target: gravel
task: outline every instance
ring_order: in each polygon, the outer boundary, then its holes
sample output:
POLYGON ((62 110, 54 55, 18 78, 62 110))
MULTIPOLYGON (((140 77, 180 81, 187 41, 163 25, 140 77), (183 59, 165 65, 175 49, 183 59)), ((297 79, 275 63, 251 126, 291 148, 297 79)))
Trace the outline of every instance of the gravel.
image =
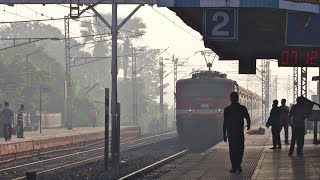
POLYGON ((183 164, 188 162, 189 160, 195 156, 195 154, 192 154, 190 153, 178 159, 163 166, 158 169, 155 170, 140 177, 135 180, 153 180, 158 178, 174 170, 183 164))
POLYGON ((104 169, 104 161, 99 161, 91 163, 74 168, 66 170, 66 171, 40 177, 37 179, 53 179, 66 180, 77 179, 75 180, 84 179, 117 179, 142 168, 174 154, 180 151, 180 150, 177 144, 177 138, 164 141, 132 150, 126 151, 121 153, 121 162, 119 170, 119 176, 116 175, 116 171, 111 168, 107 173, 104 169))

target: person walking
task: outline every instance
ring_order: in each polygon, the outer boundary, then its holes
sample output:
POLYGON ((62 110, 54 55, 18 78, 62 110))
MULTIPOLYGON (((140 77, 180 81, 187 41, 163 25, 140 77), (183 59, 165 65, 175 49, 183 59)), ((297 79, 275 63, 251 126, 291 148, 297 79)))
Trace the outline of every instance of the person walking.
POLYGON ((96 126, 97 112, 93 106, 89 113, 91 118, 92 123, 92 127, 95 128, 96 126))
POLYGON ((17 138, 24 138, 23 135, 23 127, 24 129, 23 124, 23 114, 24 106, 22 103, 18 113, 17 118, 17 138))
POLYGON ((297 100, 297 104, 293 105, 289 113, 289 123, 291 127, 292 131, 291 143, 288 155, 289 155, 291 158, 293 154, 296 141, 297 141, 297 156, 299 157, 303 157, 303 152, 302 154, 304 144, 305 128, 305 122, 306 118, 310 117, 312 113, 312 110, 314 103, 303 97, 298 97, 297 100))
POLYGON ((289 108, 290 107, 286 106, 286 99, 282 99, 281 101, 280 112, 280 120, 281 126, 280 133, 282 129, 284 129, 285 135, 285 139, 284 141, 286 145, 289 145, 288 135, 289 123, 289 116, 288 118, 289 112, 289 108))
POLYGON ((5 107, 1 109, 0 116, 3 123, 3 127, 4 137, 5 141, 10 140, 11 140, 12 131, 12 125, 14 125, 14 115, 12 110, 9 106, 9 103, 7 102, 4 103, 5 107))
POLYGON ((278 106, 278 100, 273 100, 273 103, 272 108, 270 112, 270 115, 266 124, 266 127, 269 128, 269 126, 272 126, 271 132, 272 132, 273 147, 269 148, 272 149, 281 149, 280 133, 281 129, 280 120, 280 109, 278 106))
POLYGON ((241 165, 244 152, 244 118, 246 119, 247 123, 247 130, 250 130, 251 119, 250 118, 247 108, 239 103, 239 96, 237 92, 232 92, 230 95, 231 105, 225 108, 224 110, 223 133, 223 138, 225 142, 229 141, 229 153, 232 166, 231 170, 228 172, 233 173, 237 172, 240 173, 243 171, 241 165))

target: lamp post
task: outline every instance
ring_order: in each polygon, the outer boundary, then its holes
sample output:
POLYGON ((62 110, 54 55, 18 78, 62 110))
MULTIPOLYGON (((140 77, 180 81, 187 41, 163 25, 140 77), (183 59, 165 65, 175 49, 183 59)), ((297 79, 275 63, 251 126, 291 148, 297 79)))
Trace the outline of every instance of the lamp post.
MULTIPOLYGON (((12 40, 14 41, 14 45, 12 46, 0 49, 0 51, 3 50, 19 46, 23 45, 40 41, 45 40, 60 40, 60 38, 54 37, 50 38, 33 38, 35 39, 29 38, 6 38, 0 39, 1 40, 12 40), (20 40, 22 39, 26 39, 30 40, 26 43, 22 43, 22 44, 15 45, 15 40, 20 40)), ((28 123, 29 119, 29 113, 30 109, 29 104, 30 98, 29 100, 29 95, 31 91, 30 92, 29 81, 29 56, 30 56, 39 52, 41 52, 41 50, 37 50, 37 51, 30 53, 26 55, 26 78, 27 86, 26 97, 27 95, 26 102, 27 120, 28 123)))
POLYGON ((27 73, 26 77, 27 87, 26 96, 27 96, 26 100, 26 104, 27 118, 27 122, 29 122, 29 114, 30 110, 29 103, 30 91, 31 93, 29 85, 29 56, 30 56, 39 52, 41 51, 39 50, 37 51, 36 51, 32 53, 27 54, 26 57, 26 69, 27 73))

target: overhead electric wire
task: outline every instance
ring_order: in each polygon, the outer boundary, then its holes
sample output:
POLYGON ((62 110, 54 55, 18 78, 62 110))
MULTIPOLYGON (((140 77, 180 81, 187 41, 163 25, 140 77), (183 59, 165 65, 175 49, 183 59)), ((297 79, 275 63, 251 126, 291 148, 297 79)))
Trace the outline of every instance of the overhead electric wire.
POLYGON ((21 5, 24 7, 35 13, 36 13, 36 16, 38 14, 42 16, 47 17, 52 19, 53 17, 48 16, 43 13, 38 12, 31 8, 25 5, 21 5))
MULTIPOLYGON (((168 76, 173 72, 174 72, 174 65, 173 68, 169 73, 164 76, 164 78, 168 76)), ((181 63, 182 64, 183 64, 191 57, 189 57, 185 59, 186 60, 181 63)), ((177 66, 178 66, 178 65, 177 64, 177 66)))
POLYGON ((180 81, 180 79, 184 79, 186 77, 190 75, 194 72, 199 70, 206 66, 207 65, 203 65, 203 66, 197 69, 185 76, 179 79, 180 81))
POLYGON ((203 41, 203 40, 195 36, 188 31, 183 28, 182 27, 178 25, 173 21, 165 15, 155 9, 154 7, 150 6, 153 10, 162 16, 173 24, 177 27, 179 28, 193 37, 197 40, 203 41))
MULTIPOLYGON (((70 18, 64 18, 66 17, 61 18, 57 18, 43 19, 35 19, 37 20, 29 18, 16 14, 6 11, 4 11, 4 12, 15 15, 22 17, 26 19, 30 19, 27 21, 1 21, 0 24, 5 24, 20 23, 38 22, 49 21, 54 21, 68 19, 70 18)), ((85 18, 94 17, 96 16, 83 16, 81 17, 78 18, 85 18)))
POLYGON ((1 10, 6 13, 20 17, 31 20, 33 20, 29 18, 18 14, 17 13, 13 13, 5 10, 6 9, 1 10))
MULTIPOLYGON (((100 34, 93 34, 80 36, 76 36, 70 37, 70 39, 74 39, 87 37, 98 36, 109 35, 110 37, 111 33, 102 33, 100 34)), ((39 38, 36 37, 32 38, 0 38, 0 40, 22 40, 37 39, 51 39, 49 38, 39 38)), ((59 38, 59 40, 63 40, 65 38, 63 37, 61 38, 59 38)))
POLYGON ((154 59, 155 59, 159 56, 165 51, 170 47, 168 47, 161 52, 156 55, 153 59, 153 60, 152 60, 150 61, 137 71, 135 72, 137 73, 141 71, 142 70, 152 62, 153 62, 154 59))

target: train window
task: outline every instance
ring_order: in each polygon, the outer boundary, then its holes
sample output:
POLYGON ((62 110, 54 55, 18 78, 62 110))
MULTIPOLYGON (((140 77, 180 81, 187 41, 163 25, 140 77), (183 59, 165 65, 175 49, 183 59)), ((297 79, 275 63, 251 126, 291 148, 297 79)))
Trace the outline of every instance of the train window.
POLYGON ((193 85, 191 86, 184 86, 183 89, 182 95, 188 97, 197 97, 201 96, 202 93, 201 92, 202 90, 200 86, 193 85))
POLYGON ((207 88, 207 96, 228 96, 229 94, 228 95, 228 90, 226 86, 222 85, 208 85, 207 88))

